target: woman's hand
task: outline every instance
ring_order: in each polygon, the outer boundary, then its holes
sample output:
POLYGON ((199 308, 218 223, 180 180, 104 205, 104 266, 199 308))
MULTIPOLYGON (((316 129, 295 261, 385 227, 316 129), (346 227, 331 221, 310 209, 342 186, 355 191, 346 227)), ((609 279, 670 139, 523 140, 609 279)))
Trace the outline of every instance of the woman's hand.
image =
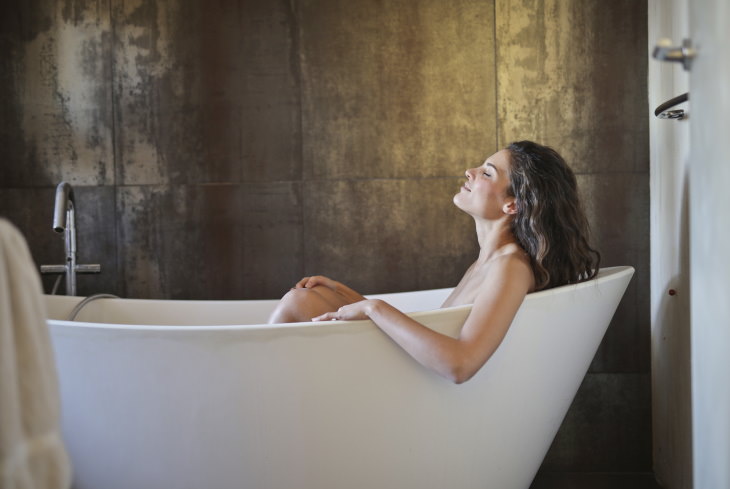
POLYGON ((324 276, 312 276, 303 278, 295 285, 294 289, 303 288, 313 288, 317 286, 324 286, 340 295, 348 302, 358 302, 363 300, 366 298, 347 286, 341 283, 324 276))
POLYGON ((323 314, 312 319, 312 321, 345 320, 359 320, 368 319, 374 310, 382 301, 375 299, 367 299, 341 307, 336 311, 323 314))
POLYGON ((337 291, 338 285, 343 285, 325 276, 312 276, 310 277, 304 277, 296 284, 294 288, 312 288, 316 286, 324 286, 329 288, 334 291, 337 291))

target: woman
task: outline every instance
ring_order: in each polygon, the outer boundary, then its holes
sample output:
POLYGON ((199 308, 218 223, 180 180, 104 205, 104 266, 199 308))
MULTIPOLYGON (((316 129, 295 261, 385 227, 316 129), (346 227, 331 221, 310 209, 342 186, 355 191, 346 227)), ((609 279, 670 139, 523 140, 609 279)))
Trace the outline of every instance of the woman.
POLYGON ((270 323, 310 321, 370 319, 420 363, 456 383, 461 383, 471 378, 491 356, 501 342, 527 293, 594 278, 598 270, 600 255, 587 242, 588 225, 579 203, 575 176, 560 155, 550 148, 528 141, 514 142, 485 160, 482 166, 465 171, 467 180, 453 200, 455 205, 474 218, 481 252, 442 307, 469 304, 474 306, 456 339, 433 331, 381 300, 368 299, 343 284, 321 276, 305 277, 283 298, 270 318, 270 323))

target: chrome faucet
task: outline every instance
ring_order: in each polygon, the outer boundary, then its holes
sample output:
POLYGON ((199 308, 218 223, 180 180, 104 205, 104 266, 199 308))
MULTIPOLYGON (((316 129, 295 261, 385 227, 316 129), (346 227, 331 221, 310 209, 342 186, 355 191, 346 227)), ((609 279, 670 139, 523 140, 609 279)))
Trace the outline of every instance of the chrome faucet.
POLYGON ((56 189, 53 219, 53 232, 64 234, 65 248, 65 265, 41 265, 40 270, 42 274, 65 274, 66 280, 66 295, 76 296, 76 273, 100 273, 101 268, 100 264, 80 265, 76 264, 76 239, 75 216, 75 201, 73 189, 69 183, 61 182, 56 189))

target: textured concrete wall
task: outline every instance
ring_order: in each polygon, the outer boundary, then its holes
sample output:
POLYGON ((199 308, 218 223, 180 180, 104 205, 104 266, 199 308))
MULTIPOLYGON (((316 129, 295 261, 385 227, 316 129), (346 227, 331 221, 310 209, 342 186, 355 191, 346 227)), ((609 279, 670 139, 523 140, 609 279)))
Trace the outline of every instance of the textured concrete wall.
POLYGON ((65 178, 78 188, 80 263, 102 263, 102 275, 79 277, 79 293, 112 292, 125 296, 193 299, 277 297, 303 274, 324 273, 346 281, 364 293, 452 286, 477 252, 471 221, 450 204, 464 171, 514 138, 529 138, 557 146, 575 168, 605 265, 633 264, 638 272, 545 464, 544 470, 649 470, 650 464, 648 301, 648 152, 646 113, 646 5, 632 1, 426 1, 330 0, 150 1, 34 0, 0 7, 0 143, 6 152, 0 170, 0 212, 24 230, 37 263, 59 263, 64 246, 50 231, 54 184, 65 178))
POLYGON ((361 291, 397 290, 439 287, 457 280, 476 249, 470 221, 450 204, 464 169, 477 163, 496 148, 493 6, 486 2, 395 2, 324 0, 299 2, 298 13, 302 90, 304 272, 340 276, 361 291))
POLYGON ((382 5, 378 2, 281 2, 72 1, 57 3, 39 0, 22 7, 5 7, 3 41, 13 48, 2 53, 10 75, 4 81, 8 108, 2 120, 3 144, 11 150, 1 173, 5 211, 29 236, 38 263, 54 263, 62 257, 62 243, 48 232, 53 185, 64 178, 79 187, 80 261, 103 262, 103 276, 79 278, 79 293, 109 291, 132 297, 204 298, 270 298, 279 296, 303 274, 329 273, 367 292, 439 287, 455 283, 476 249, 469 220, 449 204, 459 185, 458 176, 496 148, 493 4, 478 2, 405 2, 382 5))
POLYGON ((108 290, 120 291, 117 258, 116 217, 112 75, 114 62, 111 55, 112 31, 108 6, 98 2, 57 2, 53 0, 36 0, 27 2, 0 2, 0 145, 3 149, 3 158, 0 164, 0 212, 18 225, 29 241, 34 258, 38 264, 63 263, 63 241, 51 231, 53 186, 64 178, 76 187, 78 235, 81 243, 79 253, 80 263, 101 263, 105 274, 91 279, 80 277, 81 292, 108 290))

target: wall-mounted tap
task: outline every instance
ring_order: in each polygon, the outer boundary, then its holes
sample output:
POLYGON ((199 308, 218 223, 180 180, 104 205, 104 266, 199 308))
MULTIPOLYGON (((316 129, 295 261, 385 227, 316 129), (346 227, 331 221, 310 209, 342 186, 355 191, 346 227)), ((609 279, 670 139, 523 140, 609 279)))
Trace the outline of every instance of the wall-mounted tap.
POLYGON ((76 264, 76 239, 75 216, 75 201, 73 189, 67 182, 61 182, 56 189, 53 219, 53 231, 59 234, 63 233, 65 245, 65 265, 41 265, 40 270, 42 274, 66 274, 66 295, 76 295, 76 273, 100 273, 101 268, 99 264, 80 265, 76 264))

